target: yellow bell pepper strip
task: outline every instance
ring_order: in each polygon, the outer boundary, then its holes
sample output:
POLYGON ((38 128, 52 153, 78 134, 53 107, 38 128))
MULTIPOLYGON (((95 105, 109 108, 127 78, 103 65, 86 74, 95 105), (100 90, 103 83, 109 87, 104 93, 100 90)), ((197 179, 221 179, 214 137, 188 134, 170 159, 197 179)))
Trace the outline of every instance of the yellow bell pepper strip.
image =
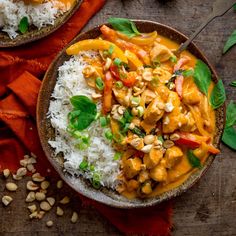
POLYGON ((94 50, 109 50, 110 47, 114 47, 112 48, 114 49, 111 57, 114 59, 114 58, 118 58, 123 62, 127 64, 128 63, 127 59, 124 54, 122 50, 117 46, 111 42, 105 40, 97 39, 86 39, 88 40, 83 40, 76 43, 72 45, 68 48, 66 49, 66 53, 69 55, 73 55, 77 54, 81 51, 94 50))
POLYGON ((131 69, 134 70, 138 70, 136 69, 143 66, 143 64, 136 55, 128 50, 125 51, 125 56, 126 56, 128 60, 128 64, 131 69))
POLYGON ((112 91, 113 79, 112 75, 110 71, 107 71, 105 75, 104 81, 105 83, 104 91, 103 102, 103 112, 104 114, 108 113, 111 109, 112 103, 112 91))
MULTIPOLYGON (((183 75, 178 75, 175 80, 176 91, 180 98, 182 98, 183 92, 183 85, 184 79, 183 75)), ((174 67, 174 72, 175 72, 181 69, 182 66, 186 64, 190 61, 190 58, 186 56, 182 57, 178 60, 178 61, 174 67)))
POLYGON ((142 46, 152 45, 156 39, 157 37, 157 33, 158 32, 154 31, 150 33, 143 33, 139 36, 137 36, 130 38, 123 34, 119 32, 117 32, 118 37, 126 41, 128 41, 137 45, 142 46))
POLYGON ((104 37, 108 40, 113 42, 114 43, 123 50, 128 50, 132 52, 138 56, 146 65, 150 65, 151 64, 149 56, 147 52, 140 47, 132 43, 118 38, 116 31, 112 29, 105 25, 103 25, 100 29, 104 37))

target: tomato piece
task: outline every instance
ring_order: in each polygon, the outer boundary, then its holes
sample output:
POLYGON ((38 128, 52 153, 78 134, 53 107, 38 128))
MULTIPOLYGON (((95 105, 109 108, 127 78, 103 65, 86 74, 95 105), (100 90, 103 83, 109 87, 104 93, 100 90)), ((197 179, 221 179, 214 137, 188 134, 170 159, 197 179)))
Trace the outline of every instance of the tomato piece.
POLYGON ((118 72, 118 67, 114 65, 110 66, 110 71, 115 79, 118 80, 120 80, 119 71, 118 72))
POLYGON ((125 86, 130 87, 134 86, 136 82, 137 73, 135 72, 130 72, 128 73, 127 74, 127 78, 123 79, 122 81, 125 86))
POLYGON ((104 114, 108 113, 111 109, 112 103, 112 91, 113 79, 112 75, 110 71, 109 71, 107 72, 106 72, 104 80, 105 84, 104 88, 103 105, 103 110, 104 114))

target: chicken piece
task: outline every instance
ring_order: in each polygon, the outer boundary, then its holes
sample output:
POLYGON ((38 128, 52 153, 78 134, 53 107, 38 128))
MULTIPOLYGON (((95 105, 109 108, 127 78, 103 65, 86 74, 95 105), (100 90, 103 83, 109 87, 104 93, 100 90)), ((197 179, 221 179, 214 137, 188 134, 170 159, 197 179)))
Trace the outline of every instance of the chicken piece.
POLYGON ((150 177, 154 180, 158 182, 165 182, 167 179, 167 172, 165 167, 161 165, 157 165, 157 166, 150 170, 150 177))
POLYGON ((138 181, 133 179, 132 179, 128 181, 127 184, 127 188, 128 192, 131 192, 138 189, 139 185, 138 181))
POLYGON ((128 141, 132 147, 136 148, 134 149, 140 150, 144 147, 144 143, 143 139, 138 137, 134 137, 132 133, 132 136, 127 139, 130 139, 130 141, 128 141))
POLYGON ((141 106, 145 106, 145 104, 148 104, 155 99, 156 95, 157 94, 153 91, 149 89, 145 89, 142 94, 141 96, 141 100, 140 104, 141 106))
POLYGON ((183 155, 183 154, 182 150, 178 147, 177 146, 173 146, 173 147, 168 148, 165 153, 165 156, 164 157, 166 161, 165 166, 170 169, 176 165, 180 160, 183 155))
POLYGON ((157 68, 153 70, 153 76, 157 78, 160 83, 164 84, 169 83, 167 82, 171 79, 171 75, 172 76, 170 72, 166 70, 161 67, 157 67, 157 68))
POLYGON ((173 55, 173 53, 165 46, 161 44, 156 42, 150 52, 151 61, 154 62, 164 62, 170 59, 173 55))
POLYGON ((119 104, 123 105, 124 107, 128 107, 130 104, 130 98, 132 94, 132 90, 131 89, 126 87, 125 85, 122 89, 121 89, 114 87, 113 86, 113 90, 112 88, 115 97, 119 104))
POLYGON ((163 133, 172 133, 179 128, 187 123, 187 119, 183 113, 181 113, 181 104, 180 99, 177 93, 170 91, 167 103, 171 104, 175 107, 174 108, 170 113, 166 113, 163 118, 163 133))
POLYGON ((193 105, 199 104, 201 100, 201 94, 198 89, 193 80, 191 79, 193 78, 187 78, 184 80, 183 89, 183 100, 182 100, 184 104, 193 105))
POLYGON ((124 172, 124 175, 129 179, 133 178, 135 176, 140 172, 142 163, 141 159, 137 157, 133 158, 129 158, 129 159, 125 161, 123 168, 124 172))
POLYGON ((148 169, 152 169, 153 168, 157 165, 158 165, 161 160, 163 156, 163 152, 159 149, 152 148, 149 154, 145 154, 143 160, 144 163, 148 169))
POLYGON ((144 170, 143 170, 139 173, 138 180, 140 183, 144 183, 145 181, 149 179, 149 175, 148 171, 144 170))
POLYGON ((150 88, 161 97, 164 102, 165 102, 169 99, 168 98, 170 91, 166 86, 160 83, 155 86, 152 86, 150 83, 149 86, 150 88))
POLYGON ((152 192, 152 188, 151 183, 152 182, 148 181, 146 182, 145 182, 141 188, 141 191, 142 193, 147 195, 151 193, 152 192))
POLYGON ((194 132, 192 131, 196 130, 197 126, 196 128, 195 120, 191 112, 188 112, 185 117, 186 119, 187 117, 187 123, 181 126, 180 129, 181 131, 188 132, 194 132))

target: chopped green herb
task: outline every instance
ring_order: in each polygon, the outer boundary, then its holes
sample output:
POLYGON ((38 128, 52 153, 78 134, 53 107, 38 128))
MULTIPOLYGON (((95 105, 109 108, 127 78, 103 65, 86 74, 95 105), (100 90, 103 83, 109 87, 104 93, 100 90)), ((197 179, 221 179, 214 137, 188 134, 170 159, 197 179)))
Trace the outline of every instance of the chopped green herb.
POLYGON ((118 143, 122 143, 123 139, 124 141, 124 136, 119 132, 115 133, 113 135, 113 140, 118 143))
POLYGON ((194 70, 194 81, 197 86, 201 92, 205 94, 206 96, 208 93, 208 89, 210 85, 211 81, 211 72, 209 68, 203 61, 199 60, 198 59, 194 70))
POLYGON ((194 155, 193 150, 188 150, 187 153, 188 160, 192 167, 197 168, 201 168, 202 166, 199 158, 194 155))
POLYGON ((234 81, 230 83, 230 86, 235 87, 236 87, 236 81, 234 81))
POLYGON ((111 45, 108 50, 108 54, 111 56, 113 54, 114 50, 114 46, 112 45, 111 45))
POLYGON ((79 168, 84 171, 85 170, 87 170, 88 166, 88 162, 84 160, 80 163, 79 168))
POLYGON ((122 157, 122 153, 118 152, 116 152, 114 156, 113 160, 118 160, 122 157))
POLYGON ((127 123, 128 122, 129 123, 130 122, 132 122, 130 121, 134 118, 133 117, 129 109, 126 109, 124 112, 124 117, 127 123))
POLYGON ((115 66, 116 65, 117 67, 121 66, 122 62, 119 58, 115 58, 113 62, 115 66))
POLYGON ((157 59, 152 62, 153 66, 153 68, 159 67, 161 64, 160 60, 158 59, 157 59))
POLYGON ((174 56, 170 57, 170 61, 173 63, 176 63, 177 61, 177 57, 173 55, 174 56))
POLYGON ((132 132, 140 137, 142 137, 142 138, 146 136, 144 135, 146 135, 144 131, 143 131, 138 127, 137 126, 132 129, 131 130, 132 132))
POLYGON ((135 24, 131 21, 129 19, 121 18, 109 18, 108 21, 112 26, 113 28, 121 33, 126 35, 130 38, 135 36, 140 35, 140 33, 137 29, 135 24))
POLYGON ((90 165, 89 167, 90 171, 94 172, 93 171, 95 170, 95 166, 94 165, 90 165))
POLYGON ((120 89, 123 88, 123 84, 122 81, 117 81, 115 84, 116 87, 120 89))
POLYGON ((105 136, 108 140, 112 140, 113 139, 113 135, 111 131, 112 130, 106 130, 104 134, 105 136))
POLYGON ((20 21, 19 25, 18 26, 18 30, 23 34, 27 32, 29 27, 28 17, 27 19, 27 17, 23 17, 20 21))
POLYGON ((164 140, 163 138, 160 134, 160 136, 158 136, 158 140, 162 142, 163 144, 164 140))
POLYGON ((210 102, 213 109, 216 109, 223 105, 226 99, 226 95, 224 86, 222 80, 219 80, 215 86, 214 87, 210 96, 210 102))
POLYGON ((106 127, 108 122, 107 121, 106 117, 102 116, 101 118, 100 116, 100 123, 101 127, 106 127))
POLYGON ((236 30, 234 30, 232 34, 230 36, 225 44, 223 51, 223 55, 224 54, 231 48, 236 44, 236 30))
POLYGON ((98 173, 94 172, 93 175, 92 180, 92 184, 95 189, 99 189, 101 186, 100 179, 100 175, 98 173))
POLYGON ((103 90, 104 88, 104 83, 101 77, 97 77, 95 81, 96 86, 99 90, 103 90))

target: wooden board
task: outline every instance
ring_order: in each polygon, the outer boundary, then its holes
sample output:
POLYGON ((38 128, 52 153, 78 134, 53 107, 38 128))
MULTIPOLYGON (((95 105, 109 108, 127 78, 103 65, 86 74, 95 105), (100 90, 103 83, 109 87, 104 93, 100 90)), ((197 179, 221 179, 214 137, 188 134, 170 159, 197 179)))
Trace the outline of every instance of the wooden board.
MULTIPOLYGON (((222 153, 217 158, 210 169, 198 184, 182 196, 175 200, 174 217, 173 219, 174 223, 173 236, 205 236, 236 235, 236 219, 235 215, 236 209, 236 152, 234 152, 222 144, 222 153)), ((71 209, 68 209, 65 216, 60 218, 55 216, 55 209, 46 216, 44 220, 31 222, 27 216, 27 210, 22 204, 25 198, 25 191, 22 190, 14 194, 14 201, 9 208, 0 207, 0 235, 7 236, 13 235, 22 236, 27 236, 36 235, 40 236, 51 235, 96 235, 100 236, 113 235, 121 235, 110 223, 97 213, 94 209, 87 207, 81 210, 78 223, 74 225, 69 222, 70 220, 71 209), (55 224, 50 230, 44 225, 47 219, 53 219, 55 224)), ((144 19, 158 21, 174 27, 189 36, 199 25, 202 21, 203 17, 208 15, 214 0, 175 0, 164 0, 160 1, 154 0, 108 0, 104 8, 92 19, 84 30, 88 29, 107 20, 111 16, 127 17, 135 19, 144 19)), ((236 12, 231 11, 221 18, 217 19, 202 32, 195 41, 197 44, 205 53, 217 70, 223 80, 227 90, 228 98, 236 101, 236 89, 229 86, 229 82, 236 79, 236 47, 224 56, 222 56, 222 50, 224 43, 228 37, 236 27, 236 12)), ((3 180, 1 178, 0 183, 0 197, 4 192, 3 180)), ((20 182, 23 188, 25 184, 26 180, 20 182)))

